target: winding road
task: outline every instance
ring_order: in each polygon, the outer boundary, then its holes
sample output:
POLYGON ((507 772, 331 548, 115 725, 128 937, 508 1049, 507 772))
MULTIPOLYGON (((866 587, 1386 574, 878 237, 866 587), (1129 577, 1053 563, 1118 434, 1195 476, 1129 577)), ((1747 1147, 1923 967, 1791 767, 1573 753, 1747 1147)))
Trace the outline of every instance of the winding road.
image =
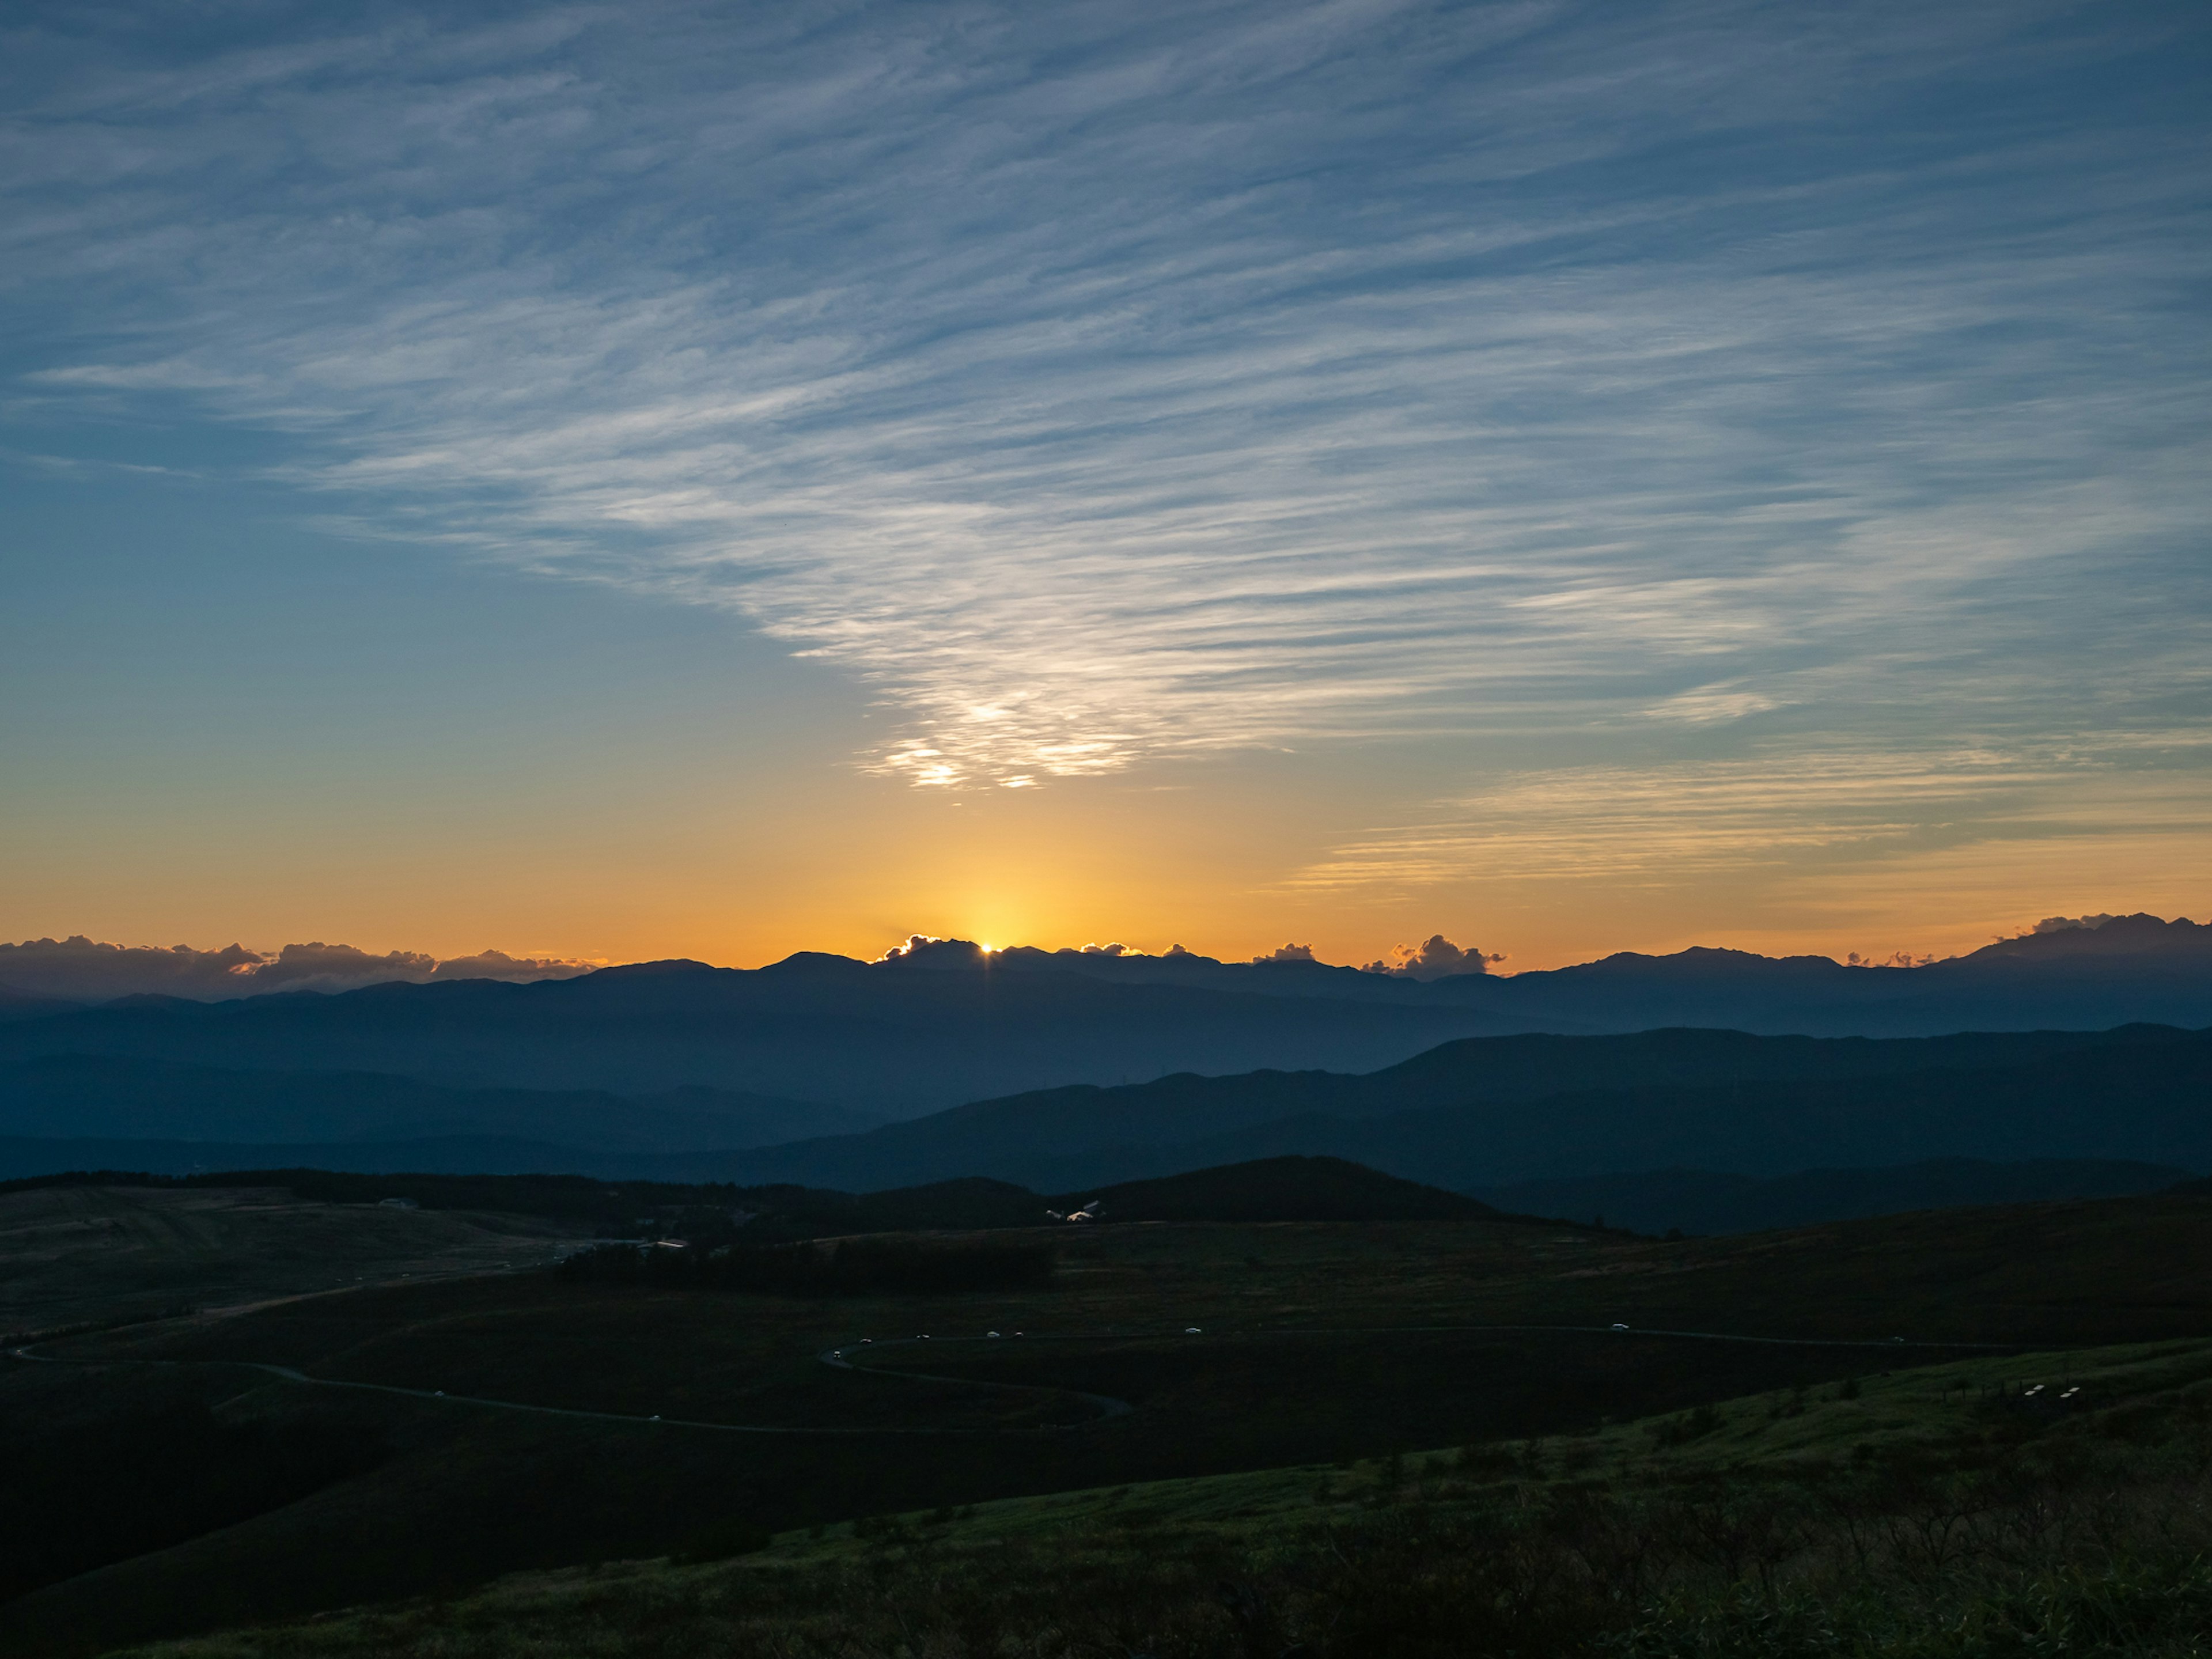
MULTIPOLYGON (((995 1437, 1067 1432, 1134 1413, 1133 1403, 1115 1397, 1047 1385, 1000 1382, 855 1364, 862 1342, 856 1341, 818 1353, 819 1364, 849 1372, 990 1391, 1082 1401, 1097 1413, 1078 1421, 1014 1429, 912 1427, 809 1426, 741 1425, 557 1407, 377 1383, 312 1376, 296 1369, 268 1363, 236 1360, 79 1360, 40 1354, 27 1345, 8 1351, 9 1358, 26 1363, 70 1365, 222 1366, 259 1372, 295 1385, 373 1392, 452 1405, 564 1418, 757 1436, 846 1437, 903 1436, 995 1437)), ((1890 1353, 1905 1351, 2018 1352, 2021 1345, 1867 1339, 1775 1338, 1706 1331, 1524 1324, 1285 1328, 1216 1334, 1243 1339, 1516 1333, 1599 1335, 1617 1340, 1661 1339, 1819 1348, 1861 1348, 1890 1353)), ((1122 1343, 1206 1338, 1202 1332, 1120 1332, 1038 1336, 1023 1339, 1026 1343, 1122 1343)), ((996 1346, 1012 1340, 992 1336, 968 1338, 919 1337, 865 1341, 868 1358, 900 1347, 996 1346)))

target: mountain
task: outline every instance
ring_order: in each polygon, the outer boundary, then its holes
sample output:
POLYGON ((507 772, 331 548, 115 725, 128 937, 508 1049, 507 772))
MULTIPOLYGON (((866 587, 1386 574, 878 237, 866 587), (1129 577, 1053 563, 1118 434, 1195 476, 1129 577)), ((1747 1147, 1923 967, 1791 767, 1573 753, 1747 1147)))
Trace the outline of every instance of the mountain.
POLYGON ((2054 927, 1996 941, 1962 960, 1985 964, 1999 962, 2040 963, 2095 957, 2161 958, 2179 963, 2201 963, 2212 958, 2212 924, 2197 924, 2185 918, 2169 921, 2139 912, 2130 915, 2094 918, 2081 923, 2054 927))
POLYGON ((1768 1179, 1689 1169, 1526 1182, 1481 1189, 1484 1200, 1510 1212, 1603 1221, 1646 1233, 1727 1234, 1773 1230, 1940 1208, 2127 1196, 2174 1188, 2186 1172, 2168 1165, 2123 1161, 2036 1159, 2011 1162, 1948 1158, 1881 1168, 1808 1170, 1768 1179))
POLYGON ((0 1023, 40 1018, 81 1009, 85 1004, 64 999, 26 992, 4 985, 0 985, 0 1023))
POLYGON ((2100 1030, 2127 1023, 2212 1024, 2212 928, 2142 915, 2002 940, 1957 960, 1915 967, 1863 967, 1701 947, 1661 957, 1626 953, 1570 968, 1511 975, 1467 972, 1426 982, 1303 961, 1232 964, 1196 956, 1006 950, 943 940, 878 963, 806 952, 754 971, 679 962, 639 964, 531 984, 490 981, 384 984, 334 995, 295 992, 210 1003, 140 996, 86 1010, 0 1002, 0 1066, 38 1056, 93 1055, 238 1070, 383 1073, 453 1088, 603 1091, 636 1097, 684 1086, 834 1103, 878 1118, 914 1116, 969 1102, 1077 1083, 1109 1085, 1186 1073, 1223 1075, 1267 1069, 1370 1073, 1454 1038, 1533 1032, 1583 1036, 1688 1025, 1767 1035, 1911 1036, 1967 1030, 2100 1030))
POLYGON ((587 1171, 617 1174, 617 1156, 508 1137, 453 1136, 338 1143, 252 1143, 131 1139, 0 1137, 0 1181, 22 1180, 79 1171, 127 1172, 179 1177, 217 1171, 310 1169, 364 1174, 411 1173, 451 1176, 565 1175, 587 1171))
POLYGON ((1083 1085, 989 1099, 865 1130, 746 1147, 736 1143, 826 1109, 693 1090, 635 1100, 590 1091, 448 1090, 385 1075, 252 1073, 79 1057, 20 1061, 0 1073, 0 1169, 22 1176, 83 1165, 159 1169, 311 1165, 343 1169, 542 1171, 873 1191, 976 1176, 1052 1192, 1291 1155, 1339 1158, 1458 1192, 1671 1169, 1765 1179, 1816 1168, 1862 1169, 1948 1159, 2130 1160, 2190 1171, 2212 1168, 2212 1033, 2136 1025, 2104 1032, 1977 1033, 1906 1039, 1778 1037, 1686 1029, 1590 1038, 1533 1035, 1457 1040, 1372 1073, 1256 1072, 1215 1079, 1186 1074, 1112 1089, 1083 1085))
POLYGON ((757 1095, 690 1087, 632 1099, 599 1091, 453 1090, 384 1073, 252 1072, 125 1058, 56 1054, 0 1066, 0 1137, 278 1144, 346 1143, 461 1137, 515 1139, 592 1152, 668 1152, 741 1148, 866 1128, 869 1117, 848 1109, 757 1095))
POLYGON ((0 1025, 0 1063, 70 1054, 246 1070, 378 1072, 453 1086, 599 1090, 636 1097, 688 1085, 831 1102, 882 1116, 917 1113, 975 1098, 1079 1079, 1114 1082, 1182 1071, 1239 1073, 1267 1064, 1370 1070, 1457 1036, 1507 1029, 1481 1010, 1418 1003, 1316 1000, 1154 984, 1116 984, 1066 972, 937 971, 804 955, 760 970, 721 969, 682 961, 607 969, 564 981, 386 984, 334 995, 296 992, 210 1004, 151 997, 0 1025))
MULTIPOLYGON (((1423 982, 1309 962, 1226 963, 1193 955, 1149 957, 1092 951, 1009 950, 989 958, 993 972, 1068 972, 1121 983, 1165 984, 1310 999, 1376 1000, 1481 1009, 1523 1030, 1606 1032, 1674 1025, 1723 1027, 1769 1034, 1912 1036, 1967 1030, 2099 1029, 2125 1023, 2212 1024, 2212 926, 2137 914, 2002 939, 1962 957, 1912 967, 1845 964, 1819 956, 1772 958, 1740 951, 1699 946, 1663 957, 1626 952, 1569 967, 1510 975, 1469 972, 1423 982)), ((977 947, 946 940, 917 953, 916 963, 977 971, 977 947)))
POLYGON ((1686 1166, 1766 1176, 1824 1164, 1865 1166, 1947 1156, 2119 1158, 2212 1168, 2212 1036, 2139 1025, 2102 1033, 1995 1033, 1911 1039, 1764 1037, 1734 1031, 1667 1030, 1603 1037, 1516 1036, 1462 1040, 1369 1075, 1263 1072, 1227 1078, 1176 1077, 1112 1089, 1078 1086, 985 1101, 872 1130, 709 1160, 728 1179, 794 1181, 866 1189, 970 1173, 1054 1188, 1290 1154, 1331 1155, 1464 1192, 1513 1181, 1686 1166))

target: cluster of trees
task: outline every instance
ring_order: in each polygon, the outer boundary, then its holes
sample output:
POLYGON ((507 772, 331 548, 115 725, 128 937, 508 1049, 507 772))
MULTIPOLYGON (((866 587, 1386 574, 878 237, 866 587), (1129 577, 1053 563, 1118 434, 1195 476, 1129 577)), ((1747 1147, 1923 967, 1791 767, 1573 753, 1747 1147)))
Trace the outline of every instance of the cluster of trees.
POLYGON ((1049 1245, 1016 1241, 858 1237, 823 1243, 702 1249, 610 1243, 569 1256, 553 1271, 568 1282, 634 1285, 648 1288, 717 1290, 800 1297, 898 1296, 1036 1290, 1050 1284, 1056 1255, 1049 1245))

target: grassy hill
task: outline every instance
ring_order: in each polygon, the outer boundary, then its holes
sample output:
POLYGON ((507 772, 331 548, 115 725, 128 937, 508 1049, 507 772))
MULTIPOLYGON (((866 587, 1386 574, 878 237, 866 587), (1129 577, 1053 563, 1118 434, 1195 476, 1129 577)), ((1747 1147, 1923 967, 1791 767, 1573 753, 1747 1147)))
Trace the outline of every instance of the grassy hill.
POLYGON ((338 1207, 276 1185, 231 1188, 213 1184, 191 1187, 37 1186, 0 1193, 0 1334, 149 1316, 185 1307, 234 1306, 398 1278, 542 1266, 577 1245, 575 1231, 542 1218, 464 1208, 435 1212, 383 1207, 372 1190, 365 1202, 338 1207))
MULTIPOLYGON (((550 1272, 403 1281, 77 1337, 41 1349, 81 1364, 0 1369, 0 1421, 82 1423, 86 1444, 116 1443, 179 1389, 223 1423, 268 1423, 258 1445, 374 1443, 376 1462, 270 1510, 34 1592, 0 1619, 0 1651, 51 1655, 412 1595, 453 1595, 505 1572, 696 1549, 714 1530, 843 1528, 855 1518, 1526 1439, 1590 1436, 1653 1414, 1693 1424, 1699 1406, 1753 1395, 1797 1401, 1910 1364, 1982 1362, 2054 1345, 2212 1338, 2212 1289, 2194 1265, 2212 1255, 2212 1199, 2179 1197, 1938 1212, 1739 1239, 1665 1242, 1486 1216, 1442 1221, 1101 1225, 987 1234, 1048 1240, 1060 1261, 1049 1284, 1018 1291, 830 1299, 568 1283, 550 1272), (280 1364, 349 1388, 303 1386, 246 1366, 280 1364), (817 1358, 834 1348, 863 1363, 839 1370, 817 1358)), ((15 1497, 51 1532, 98 1486, 15 1497)))
POLYGON ((2194 1656, 2212 1619, 2211 1536, 2202 1512, 2212 1344, 2196 1341, 1960 1361, 1719 1401, 1699 1411, 1554 1436, 1189 1480, 1145 1482, 890 1515, 776 1534, 702 1534, 688 1554, 743 1553, 722 1561, 631 1560, 520 1575, 463 1598, 351 1610, 330 1618, 139 1650, 167 1659, 512 1659, 612 1652, 668 1659, 710 1652, 1310 1655, 1317 1659, 1415 1659, 1475 1652, 1915 1656, 2064 1652, 2194 1656))
POLYGON ((1948 1158, 1887 1167, 1809 1170, 1765 1178, 1707 1170, 1678 1169, 1521 1182, 1480 1190, 1480 1196, 1499 1208, 1518 1212, 1589 1218, 1597 1216, 1638 1231, 1743 1232, 1937 1208, 2118 1196, 2161 1191, 2185 1182, 2185 1172, 2172 1166, 2116 1160, 2032 1159, 2008 1161, 1948 1158))
POLYGON ((1261 1160, 1099 1188, 1088 1199, 1071 1194, 1056 1201, 1064 1211, 1079 1206, 1102 1222, 1155 1221, 1245 1223, 1431 1221, 1468 1218, 1495 1213, 1490 1207, 1467 1197, 1387 1175, 1342 1159, 1296 1156, 1261 1160))
POLYGON ((1086 1206, 1108 1221, 1402 1221, 1474 1217, 1492 1213, 1485 1204, 1335 1159, 1291 1157, 1186 1174, 1176 1177, 1053 1196, 979 1176, 862 1194, 788 1185, 742 1188, 724 1184, 604 1181, 581 1176, 414 1173, 386 1176, 317 1169, 260 1169, 170 1176, 83 1170, 0 1183, 0 1202, 15 1194, 73 1189, 179 1193, 281 1191, 306 1205, 362 1206, 395 1200, 430 1211, 501 1212, 543 1218, 567 1232, 595 1232, 601 1237, 676 1237, 714 1243, 765 1242, 921 1229, 1030 1227, 1086 1206))

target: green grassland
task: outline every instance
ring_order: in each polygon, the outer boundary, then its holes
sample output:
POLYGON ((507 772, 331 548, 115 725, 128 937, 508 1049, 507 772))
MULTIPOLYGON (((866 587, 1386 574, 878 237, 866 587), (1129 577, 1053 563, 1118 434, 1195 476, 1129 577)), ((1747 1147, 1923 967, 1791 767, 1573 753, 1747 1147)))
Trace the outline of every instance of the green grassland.
POLYGON ((57 1185, 0 1193, 0 1334, 23 1334, 82 1322, 130 1320, 183 1306, 233 1305, 407 1276, 467 1273, 541 1263, 570 1245, 573 1229, 534 1218, 452 1211, 438 1212, 302 1200, 282 1188, 173 1189, 57 1185))
POLYGON ((507 1659, 544 1655, 1116 1655, 1597 1653, 1891 1654, 2201 1653, 2211 1626, 2212 1342, 2192 1340, 1962 1361, 1730 1401, 1688 1415, 1356 1462, 1136 1484, 886 1516, 735 1543, 750 1553, 726 1562, 629 1561, 518 1576, 477 1593, 137 1650, 150 1659, 273 1659, 279 1655, 507 1659))
POLYGON ((1674 1617, 1726 1619, 1741 1588, 1841 1609, 1847 1555, 1863 1578, 1947 1484, 1995 1481, 2045 1498, 1982 1505, 1975 1527, 2045 1500, 2071 1516, 2100 1480, 2117 1498, 2097 1547, 2014 1544, 1988 1583, 1917 1582, 1908 1601, 1929 1617, 2073 1564, 2095 1573, 2173 1553, 2141 1545, 2145 1513, 2203 1517, 2203 1493, 2176 1473, 2199 1444, 2212 1322, 2212 1200, 2180 1196, 1938 1212, 1741 1238, 1669 1243, 1530 1221, 1118 1225, 1054 1230, 1060 1267, 1049 1288, 928 1297, 811 1298, 565 1281, 550 1271, 413 1279, 91 1333, 40 1346, 69 1366, 14 1364, 0 1372, 0 1413, 37 1422, 64 1395, 88 1425, 173 1395, 274 1437, 372 1433, 382 1455, 300 1497, 31 1591, 0 1618, 0 1653, 70 1654, 408 1597, 412 1607, 194 1646, 213 1652, 1063 1653, 1464 1652, 1502 1605, 1534 1620, 1480 1640, 1523 1652, 1574 1651, 1674 1617), (2045 1377, 2083 1382, 2065 1412, 2003 1398, 2045 1377), (722 1566, 635 1565, 719 1551, 773 1533, 773 1548, 722 1566), (1385 1603, 1426 1609, 1461 1638, 1375 1624, 1385 1603), (305 1387, 249 1366, 447 1397, 305 1387), (1510 1569, 1554 1587, 1540 1594, 1480 1576, 1510 1569), (592 1419, 493 1407, 471 1400, 610 1414, 592 1419), (1109 1417, 1082 1395, 1113 1395, 1134 1409, 1109 1417), (848 1371, 819 1363, 834 1348, 864 1362, 848 1371))

